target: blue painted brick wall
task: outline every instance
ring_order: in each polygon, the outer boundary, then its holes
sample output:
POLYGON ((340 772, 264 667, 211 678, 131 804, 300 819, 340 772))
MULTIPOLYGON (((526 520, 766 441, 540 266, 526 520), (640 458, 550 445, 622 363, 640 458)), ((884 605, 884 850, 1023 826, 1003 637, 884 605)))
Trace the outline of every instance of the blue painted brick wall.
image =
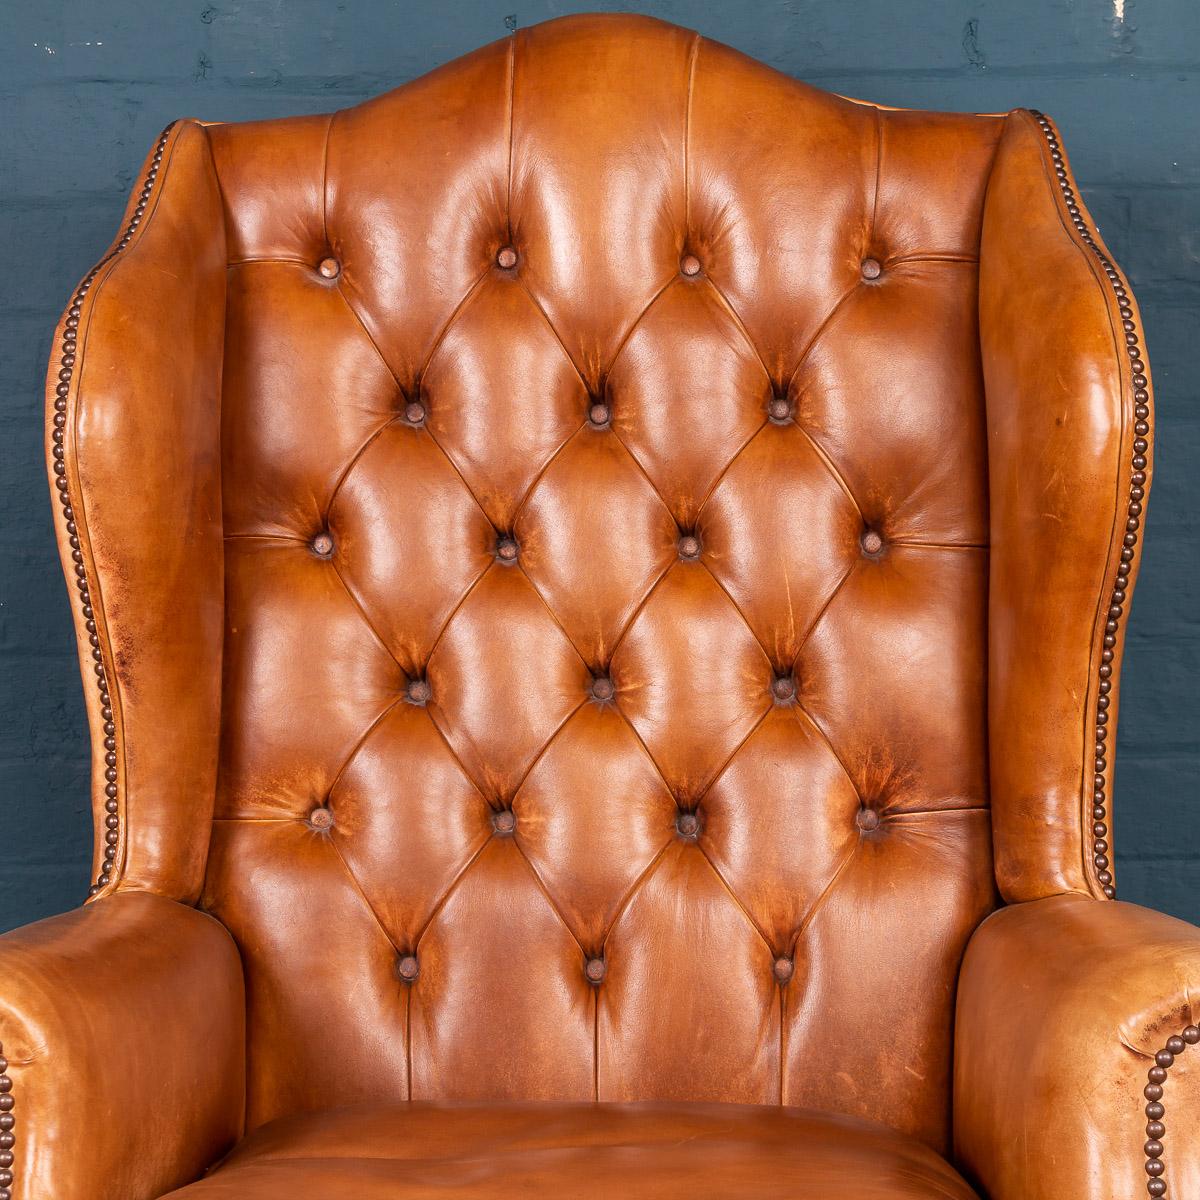
POLYGON ((1116 784, 1116 860, 1122 896, 1200 921, 1200 822, 1194 797, 1200 763, 1195 682, 1200 675, 1200 210, 1200 6, 1193 0, 908 0, 737 0, 662 0, 634 5, 475 1, 189 0, 159 6, 140 0, 42 0, 0 11, 0 638, 0 929, 74 905, 86 890, 90 847, 85 726, 67 600, 56 555, 41 450, 41 382, 54 322, 74 283, 109 242, 145 151, 168 120, 181 115, 236 120, 332 109, 356 102, 520 26, 581 8, 635 9, 687 24, 819 86, 895 105, 990 112, 1024 105, 1046 110, 1060 122, 1084 195, 1141 301, 1158 398, 1158 474, 1127 654, 1116 784))

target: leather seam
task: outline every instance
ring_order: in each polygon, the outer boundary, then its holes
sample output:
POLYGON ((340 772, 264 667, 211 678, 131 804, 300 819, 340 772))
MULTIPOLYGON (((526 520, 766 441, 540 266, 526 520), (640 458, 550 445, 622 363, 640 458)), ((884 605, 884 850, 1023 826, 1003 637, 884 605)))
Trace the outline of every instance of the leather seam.
POLYGON ((590 676, 592 668, 584 654, 569 635, 560 618, 525 569, 524 565, 520 564, 518 568, 520 574, 525 580, 533 594, 545 610, 550 619, 577 657, 580 664, 590 676))
POLYGON ((692 524, 698 531, 704 519, 704 512, 711 499, 743 454, 768 426, 768 419, 760 416, 759 422, 740 444, 709 485, 703 497, 697 506, 692 524))
POLYGON ((362 619, 376 643, 392 661, 404 676, 408 679, 409 673, 396 657, 395 653, 385 640, 369 616, 364 605, 352 588, 335 562, 331 561, 329 565, 333 574, 341 588, 362 619))
POLYGON ((370 722, 365 730, 356 741, 337 770, 331 782, 325 790, 325 803, 331 804, 344 775, 372 735, 386 719, 400 704, 405 702, 402 694, 389 701, 370 722))
POLYGON ((511 789, 507 798, 510 805, 514 805, 518 796, 532 773, 577 714, 588 701, 580 700, 561 720, 549 735, 545 743, 532 758, 522 773, 520 778, 511 789))
POLYGON ((555 463, 569 446, 580 437, 585 427, 582 423, 561 441, 554 449, 543 464, 539 467, 531 481, 513 509, 512 515, 508 523, 510 531, 514 532, 536 490, 555 463))
POLYGON ((867 241, 867 246, 873 248, 878 218, 878 205, 883 163, 883 124, 881 111, 877 105, 873 107, 876 136, 876 156, 870 225, 867 241))
POLYGON ((839 765, 859 800, 860 806, 865 807, 866 801, 862 791, 825 729, 804 704, 797 700, 795 706, 798 712, 802 714, 827 747, 839 765))
MULTIPOLYGON (((442 894, 430 909, 428 915, 413 939, 414 953, 419 955, 421 943, 425 936, 456 891, 468 872, 492 842, 492 836, 489 834, 482 839, 478 847, 474 849, 446 886, 442 894)), ((475 781, 471 780, 473 787, 475 781)))
POLYGON ((672 273, 643 307, 621 337, 604 373, 604 382, 598 390, 602 393, 607 390, 607 381, 612 375, 620 358, 628 343, 644 319, 672 285, 678 282, 678 273, 672 273))
POLYGON ((602 665, 598 662, 593 664, 580 646, 576 645, 574 640, 570 635, 552 606, 536 583, 526 570, 524 564, 520 564, 517 569, 524 578, 537 599, 543 606, 555 627, 564 638, 574 652, 589 675, 595 674, 595 668, 602 665))
POLYGON ((340 114, 336 112, 329 115, 327 122, 323 142, 321 172, 321 207, 322 237, 325 246, 332 249, 329 238, 327 214, 328 206, 328 170, 329 150, 332 130, 335 119, 340 114))
MULTIPOLYGON (((590 956, 577 935, 539 872, 520 842, 519 835, 504 839, 512 842, 516 852, 524 862, 530 873, 537 889, 542 895, 552 913, 577 949, 585 964, 590 956)), ((496 840, 494 833, 492 840, 496 840)))
POLYGON ((697 32, 693 36, 688 56, 684 119, 683 153, 684 213, 684 239, 691 239, 691 192, 690 185, 692 109, 696 68, 701 40, 701 35, 697 32))
MULTIPOLYGON (((642 461, 622 436, 615 425, 611 428, 611 434, 622 447, 637 470, 645 480, 651 491, 663 507, 669 517, 678 527, 680 523, 676 513, 658 488, 642 461)), ((623 637, 625 630, 614 645, 613 652, 623 637)), ((699 513, 699 507, 695 516, 698 521, 699 513)))
POLYGON ((868 522, 861 505, 854 494, 842 472, 829 453, 801 420, 794 420, 796 427, 811 446, 830 474, 853 505, 864 527, 868 522))
POLYGON ((767 665, 773 670, 779 665, 773 659, 772 655, 763 644, 738 602, 730 593, 723 582, 716 576, 709 565, 701 560, 698 565, 707 573, 719 590, 728 600, 754 642, 760 650, 767 665))
POLYGON ((515 29, 508 42, 507 67, 507 160, 505 211, 508 239, 510 243, 514 240, 512 213, 512 189, 514 144, 516 61, 516 42, 520 35, 515 29))
POLYGON ((519 281, 520 286, 542 318, 550 332, 557 342, 567 360, 571 365, 583 390, 585 397, 593 394, 596 390, 590 386, 581 369, 568 349, 564 340, 550 317, 543 303, 533 292, 524 278, 520 276, 519 281))
POLYGON ((478 587, 491 571, 497 568, 495 563, 489 563, 476 577, 465 590, 462 596, 451 608, 431 642, 429 650, 425 657, 424 670, 426 674, 433 659, 452 621, 478 587))
POLYGON ((678 563, 668 560, 649 588, 634 607, 624 627, 621 631, 608 654, 608 665, 611 667, 626 639, 648 604, 650 600, 668 575, 678 563))
POLYGON ((655 872, 675 841, 673 837, 668 837, 630 886, 613 911, 613 914, 602 940, 602 948, 606 957, 609 938, 651 876, 655 872))
MULTIPOLYGON (((450 331, 482 289, 484 284, 492 275, 492 267, 486 265, 471 283, 467 290, 448 316, 434 338, 424 359, 417 371, 413 391, 419 391, 422 383, 450 331)), ((368 335, 374 338, 366 328, 365 322, 355 309, 355 313, 368 335)), ((381 358, 386 360, 376 341, 376 348, 381 358)))
POLYGON ((885 268, 892 268, 913 263, 940 263, 950 265, 966 265, 977 266, 979 262, 979 256, 950 251, 943 252, 933 251, 927 252, 917 252, 885 258, 882 264, 885 268))
POLYGON ((323 507, 321 518, 323 525, 327 527, 333 507, 337 500, 344 482, 361 458, 380 436, 390 427, 403 419, 401 415, 395 414, 380 423, 353 453, 339 474, 323 507))
POLYGON ((347 879, 353 892, 357 895, 375 925, 395 954, 399 955, 401 951, 380 918, 379 914, 367 895, 362 885, 348 864, 340 848, 333 839, 328 838, 333 855, 347 879))
POLYGON ((618 708, 619 713, 660 781, 666 795, 677 808, 679 807, 679 800, 674 790, 668 782, 659 764, 650 751, 641 733, 627 715, 618 708))
POLYGON ((857 856, 862 844, 862 834, 854 838, 822 889, 802 918, 792 940, 790 947, 793 959, 801 938, 805 935, 826 903, 842 876, 857 856))
POLYGON ((701 845, 697 845, 696 849, 713 873, 722 890, 728 895, 734 906, 757 935, 763 946, 773 958, 779 957, 779 953, 765 930, 728 881, 715 860, 701 845))
POLYGON ((226 260, 226 271, 242 267, 260 265, 273 265, 294 266, 303 268, 308 272, 312 272, 312 263, 308 260, 296 257, 265 255, 261 256, 251 256, 226 260))
POLYGON ((789 375, 785 391, 790 393, 796 380, 815 346, 840 314, 847 302, 858 293, 859 283, 854 283, 844 291, 824 315, 800 353, 795 366, 789 375))
POLYGON ((769 388, 774 388, 774 381, 765 359, 740 314, 729 299, 724 290, 713 277, 711 273, 706 273, 705 282, 711 288, 745 340, 748 347, 754 355, 764 373, 769 388))
MULTIPOLYGON (((791 661, 788 665, 790 671, 794 672, 801 656, 822 620, 855 571, 856 563, 852 561, 847 567, 830 592, 823 601, 820 608, 806 629, 796 643, 796 649, 791 661)), ((801 710, 807 713, 801 705, 801 710)))

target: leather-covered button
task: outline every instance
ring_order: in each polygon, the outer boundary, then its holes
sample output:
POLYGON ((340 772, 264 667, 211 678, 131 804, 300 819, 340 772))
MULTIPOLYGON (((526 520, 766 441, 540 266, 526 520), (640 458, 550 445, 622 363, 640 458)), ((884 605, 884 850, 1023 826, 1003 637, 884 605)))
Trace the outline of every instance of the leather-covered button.
POLYGON ((880 823, 880 819, 879 814, 872 809, 864 807, 859 810, 856 818, 856 822, 859 828, 868 832, 877 829, 880 823))
POLYGON ((608 404, 601 401, 598 401, 591 404, 589 411, 589 420, 591 424, 598 427, 608 425, 610 421, 610 410, 608 404))
POLYGON ((405 699, 411 704, 422 706, 428 702, 431 696, 431 687, 425 679, 414 679, 408 683, 405 694, 405 699))
POLYGON ((341 268, 338 261, 330 256, 321 260, 318 266, 318 272, 324 277, 328 279, 335 279, 340 273, 341 268))
POLYGON ((868 529, 862 535, 860 540, 863 551, 869 555, 876 555, 880 553, 883 547, 883 540, 880 534, 876 531, 872 529, 868 529))
POLYGON ((334 824, 333 814, 327 807, 319 806, 312 811, 309 816, 309 823, 314 829, 325 830, 332 828, 334 824))
POLYGON ((681 537, 678 542, 678 552, 680 557, 684 559, 693 560, 699 557, 701 550, 699 539, 695 535, 688 534, 681 537))
POLYGON ((796 692, 795 684, 792 677, 788 675, 775 677, 771 686, 772 693, 776 700, 782 703, 794 699, 796 692))
POLYGON ((494 813, 492 817, 492 822, 495 832, 502 836, 512 834, 516 825, 516 818, 514 813, 506 808, 494 813))
POLYGON ((400 978, 407 983, 415 982, 419 974, 419 962, 415 955, 408 954, 401 957, 397 965, 397 971, 400 978))
POLYGON ((791 405, 787 397, 776 395, 768 403, 768 416, 773 422, 780 423, 787 421, 791 415, 791 405))
POLYGON ((322 532, 313 538, 311 544, 311 548, 314 553, 320 557, 327 558, 331 556, 334 548, 334 543, 332 537, 327 532, 322 532))
POLYGON ((690 277, 694 277, 698 275, 702 269, 700 261, 694 254, 685 254, 682 258, 680 264, 680 270, 683 275, 690 277))
POLYGON ((603 981, 606 973, 606 962, 601 958, 589 958, 585 965, 585 975, 589 982, 593 984, 598 984, 603 981))
POLYGON ((503 536, 498 539, 496 546, 496 556, 502 563, 509 564, 515 563, 519 554, 519 549, 515 540, 508 536, 503 536))
POLYGON ((773 968, 773 973, 777 981, 782 985, 790 981, 794 972, 794 964, 792 959, 785 956, 781 956, 774 961, 773 968))
POLYGON ((504 245, 498 252, 496 258, 497 265, 503 269, 511 269, 517 265, 518 257, 516 250, 510 245, 504 245))
POLYGON ((882 271, 881 264, 876 260, 872 258, 865 258, 861 264, 861 273, 864 279, 873 280, 878 278, 882 271))
POLYGON ((679 814, 676 821, 676 827, 679 834, 686 838, 694 838, 698 836, 700 825, 699 817, 696 813, 684 811, 679 814))
POLYGON ((611 679, 605 676, 600 676, 593 680, 591 686, 591 695, 596 699, 600 701, 607 701, 612 699, 615 693, 615 688, 611 679))
POLYGON ((417 425, 425 421, 426 411, 424 404, 419 401, 414 400, 408 402, 405 407, 405 418, 410 424, 417 425))

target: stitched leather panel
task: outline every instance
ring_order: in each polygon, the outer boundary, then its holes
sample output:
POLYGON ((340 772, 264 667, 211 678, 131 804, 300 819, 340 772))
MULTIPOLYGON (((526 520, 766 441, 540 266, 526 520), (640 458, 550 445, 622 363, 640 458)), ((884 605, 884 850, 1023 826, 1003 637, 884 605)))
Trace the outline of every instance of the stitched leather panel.
POLYGON ((231 245, 223 418, 227 596, 223 750, 206 901, 238 938, 248 971, 251 1125, 285 1113, 371 1099, 693 1100, 812 1105, 885 1121, 938 1147, 947 1143, 952 994, 964 942, 993 901, 984 696, 988 551, 984 413, 975 312, 981 205, 999 121, 875 110, 814 91, 680 30, 646 20, 579 18, 531 30, 337 116, 211 129, 231 245))

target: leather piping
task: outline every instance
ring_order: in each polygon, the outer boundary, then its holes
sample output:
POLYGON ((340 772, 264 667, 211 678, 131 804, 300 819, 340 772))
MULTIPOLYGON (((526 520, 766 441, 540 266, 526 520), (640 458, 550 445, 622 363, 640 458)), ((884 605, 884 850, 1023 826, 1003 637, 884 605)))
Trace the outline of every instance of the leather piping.
POLYGON ((1131 375, 1135 418, 1130 480, 1119 557, 1104 619, 1092 747, 1091 872, 1108 900, 1116 897, 1110 852, 1109 824, 1110 796, 1109 712, 1121 622, 1132 586, 1144 501, 1147 493, 1150 438, 1150 401, 1148 371, 1141 350, 1139 334, 1127 284, 1087 222, 1054 123, 1038 110, 1028 110, 1044 137, 1069 220, 1082 243, 1089 249, 1109 283, 1118 308, 1131 375))
POLYGON ((176 123, 172 122, 160 135, 151 154, 145 180, 124 230, 108 252, 93 266, 80 283, 65 314, 61 328, 61 352, 53 402, 54 416, 50 435, 53 479, 65 526, 84 625, 87 632, 103 724, 105 775, 105 828, 103 860, 88 895, 93 897, 115 879, 117 854, 121 841, 117 731, 104 649, 101 640, 83 548, 67 470, 66 430, 70 395, 79 353, 79 334, 83 305, 100 272, 130 245, 144 217, 159 176, 168 139, 176 123))
POLYGON ((1154 1200, 1168 1200, 1167 1184, 1164 1178, 1165 1166, 1162 1157, 1164 1150, 1162 1139, 1166 1131, 1163 1121, 1165 1110, 1162 1100, 1169 1070, 1178 1056, 1186 1051, 1187 1047, 1200 1044, 1200 1026, 1188 1025, 1181 1033, 1168 1038, 1164 1046, 1155 1056, 1155 1065, 1148 1070, 1148 1080, 1143 1093, 1148 1102, 1145 1108, 1147 1119, 1146 1133, 1148 1138, 1143 1147, 1148 1194, 1154 1200))

